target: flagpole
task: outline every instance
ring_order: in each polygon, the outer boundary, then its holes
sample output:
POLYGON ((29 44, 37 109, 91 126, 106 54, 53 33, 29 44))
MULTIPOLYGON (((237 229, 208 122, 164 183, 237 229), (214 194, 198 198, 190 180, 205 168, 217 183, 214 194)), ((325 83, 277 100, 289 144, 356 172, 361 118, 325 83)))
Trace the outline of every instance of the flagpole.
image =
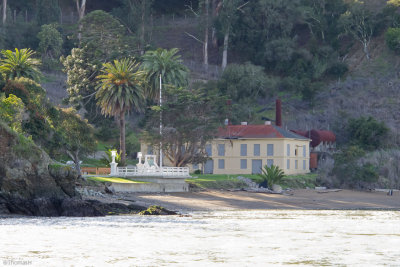
POLYGON ((159 77, 160 85, 160 93, 159 91, 160 100, 159 98, 160 104, 160 138, 161 136, 160 143, 160 149, 159 153, 160 157, 159 162, 159 166, 161 169, 163 164, 162 155, 162 109, 161 111, 162 103, 162 78, 161 73, 159 77))

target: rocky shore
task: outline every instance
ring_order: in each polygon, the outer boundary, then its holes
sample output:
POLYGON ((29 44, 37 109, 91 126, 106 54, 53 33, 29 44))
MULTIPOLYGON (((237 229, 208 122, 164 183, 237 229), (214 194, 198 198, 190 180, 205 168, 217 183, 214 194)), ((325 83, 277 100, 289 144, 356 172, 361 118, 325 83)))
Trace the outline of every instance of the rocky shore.
POLYGON ((132 213, 137 213, 148 208, 146 207, 132 204, 127 205, 120 203, 112 203, 83 199, 80 193, 75 189, 78 175, 71 167, 54 164, 48 155, 31 141, 23 136, 17 134, 6 126, 0 124, 0 215, 55 216, 102 216, 111 214, 132 213))

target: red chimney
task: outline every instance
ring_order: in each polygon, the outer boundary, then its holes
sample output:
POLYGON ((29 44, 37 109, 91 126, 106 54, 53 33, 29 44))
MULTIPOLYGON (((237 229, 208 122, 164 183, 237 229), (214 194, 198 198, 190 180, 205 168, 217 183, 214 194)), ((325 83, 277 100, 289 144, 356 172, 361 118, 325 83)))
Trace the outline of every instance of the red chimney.
POLYGON ((275 119, 276 126, 282 127, 282 116, 281 101, 282 100, 278 99, 276 101, 276 121, 275 119))

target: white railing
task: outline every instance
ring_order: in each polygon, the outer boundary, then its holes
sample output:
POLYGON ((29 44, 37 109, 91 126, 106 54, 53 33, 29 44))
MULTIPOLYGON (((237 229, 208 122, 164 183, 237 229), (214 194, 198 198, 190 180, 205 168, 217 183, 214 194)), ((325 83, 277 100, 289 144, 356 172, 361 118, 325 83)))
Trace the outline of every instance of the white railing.
POLYGON ((175 167, 151 168, 139 168, 135 167, 131 168, 125 167, 118 167, 117 170, 118 175, 126 177, 127 176, 152 176, 169 177, 173 178, 174 177, 190 177, 189 172, 189 168, 187 167, 175 167))

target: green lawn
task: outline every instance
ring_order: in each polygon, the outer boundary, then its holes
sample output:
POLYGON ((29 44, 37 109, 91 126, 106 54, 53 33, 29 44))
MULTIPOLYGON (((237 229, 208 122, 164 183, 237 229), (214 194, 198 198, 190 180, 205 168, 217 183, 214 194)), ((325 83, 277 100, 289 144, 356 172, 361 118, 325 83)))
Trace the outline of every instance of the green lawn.
MULTIPOLYGON (((199 175, 191 174, 192 178, 185 181, 196 187, 207 189, 227 189, 247 187, 244 183, 236 179, 236 177, 240 176, 252 179, 255 183, 259 183, 263 180, 257 175, 250 174, 242 175, 229 175, 207 174, 197 174, 199 175)), ((316 182, 317 174, 309 173, 310 174, 294 175, 289 175, 285 177, 283 181, 280 185, 284 188, 307 188, 305 187, 313 188, 316 186, 316 182)))
POLYGON ((195 175, 193 174, 191 179, 187 179, 186 182, 188 182, 191 186, 203 189, 233 189, 246 187, 246 184, 241 181, 237 180, 236 177, 241 176, 248 177, 244 175, 228 175, 206 174, 201 174, 195 175))
POLYGON ((86 179, 97 182, 102 182, 121 183, 147 183, 149 182, 137 181, 128 179, 117 177, 100 177, 90 176, 86 179))

